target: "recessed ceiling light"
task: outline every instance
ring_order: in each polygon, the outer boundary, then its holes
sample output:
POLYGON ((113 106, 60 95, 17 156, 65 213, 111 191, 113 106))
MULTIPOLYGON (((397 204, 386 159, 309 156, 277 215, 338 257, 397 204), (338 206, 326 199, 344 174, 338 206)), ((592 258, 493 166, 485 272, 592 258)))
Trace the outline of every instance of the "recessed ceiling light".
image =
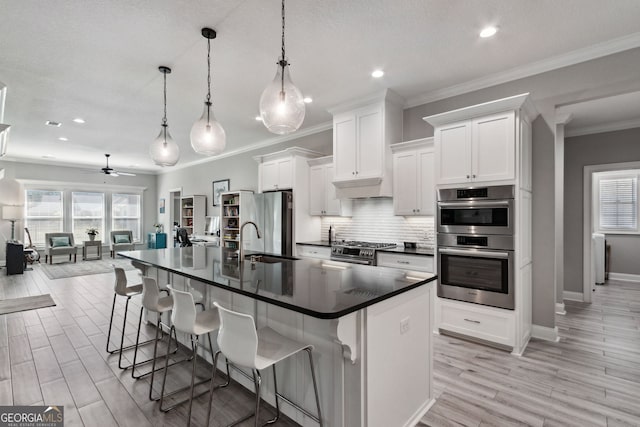
POLYGON ((306 103, 310 103, 313 102, 313 99, 310 97, 306 97, 302 100, 306 103))
POLYGON ((491 26, 487 26, 489 27, 485 27, 480 33, 480 37, 485 38, 491 37, 497 33, 497 27, 491 26))
POLYGON ((54 159, 56 158, 52 155, 48 154, 49 155, 43 155, 42 158, 47 159, 54 159))
POLYGON ((262 121, 262 117, 260 116, 256 116, 255 119, 257 121, 262 121))
POLYGON ((49 126, 60 127, 62 123, 48 120, 44 123, 49 126))
POLYGON ((68 141, 68 138, 66 137, 59 137, 58 140, 63 141, 68 141))
POLYGON ((385 73, 381 70, 374 70, 371 74, 371 76, 375 78, 379 78, 383 76, 384 74, 385 73))
POLYGON ((85 120, 81 118, 75 118, 74 117, 73 122, 80 124, 84 124, 85 122, 85 120))

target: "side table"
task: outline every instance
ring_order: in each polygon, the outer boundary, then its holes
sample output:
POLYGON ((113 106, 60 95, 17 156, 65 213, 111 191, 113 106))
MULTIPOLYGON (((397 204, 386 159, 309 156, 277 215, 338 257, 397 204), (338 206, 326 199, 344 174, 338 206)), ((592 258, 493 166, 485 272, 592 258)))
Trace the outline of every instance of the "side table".
POLYGON ((91 260, 102 259, 102 240, 95 240, 91 241, 83 241, 83 260, 91 260), (91 247, 96 247, 96 255, 92 255, 90 259, 87 249, 91 247))

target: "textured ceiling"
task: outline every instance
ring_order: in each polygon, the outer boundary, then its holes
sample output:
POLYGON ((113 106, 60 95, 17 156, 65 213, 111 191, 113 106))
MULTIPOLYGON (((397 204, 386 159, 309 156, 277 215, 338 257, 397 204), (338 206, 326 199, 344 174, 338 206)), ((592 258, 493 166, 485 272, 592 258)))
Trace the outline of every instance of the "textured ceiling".
MULTIPOLYGON (((202 158, 191 150, 188 138, 190 127, 201 114, 206 88, 206 41, 199 33, 203 26, 213 27, 219 35, 212 43, 213 98, 215 114, 227 131, 227 150, 236 150, 274 137, 255 119, 260 94, 274 75, 280 40, 280 3, 276 0, 144 0, 126 1, 68 0, 62 1, 0 0, 3 21, 0 42, 0 80, 8 86, 5 122, 13 125, 7 158, 36 160, 51 154, 54 162, 102 165, 104 152, 111 152, 113 167, 129 170, 159 170, 148 157, 148 146, 159 132, 162 113, 162 76, 156 68, 162 64, 174 69, 168 77, 168 116, 170 132, 181 148, 181 165, 202 158), (46 120, 62 121, 63 127, 53 128, 43 125, 46 120), (84 126, 71 122, 74 116, 86 119, 84 126)), ((601 0, 481 0, 288 0, 287 5, 287 51, 295 84, 315 101, 308 105, 303 129, 330 122, 329 107, 390 88, 410 102, 427 94, 630 35, 637 35, 640 12, 639 0, 615 0, 615 7, 601 0), (478 31, 487 24, 499 25, 500 32, 492 39, 478 39, 478 31), (381 80, 370 78, 371 70, 380 67, 387 73, 381 80)))

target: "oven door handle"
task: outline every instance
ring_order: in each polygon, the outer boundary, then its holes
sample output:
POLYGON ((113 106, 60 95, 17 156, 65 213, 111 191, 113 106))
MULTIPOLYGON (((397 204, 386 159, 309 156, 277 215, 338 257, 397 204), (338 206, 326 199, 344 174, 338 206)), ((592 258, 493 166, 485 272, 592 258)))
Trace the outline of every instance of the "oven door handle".
POLYGON ((439 253, 446 254, 466 256, 480 257, 487 258, 494 258, 507 259, 511 256, 509 252, 495 252, 491 251, 469 250, 454 249, 444 248, 438 248, 439 253))
POLYGON ((331 257, 330 260, 333 261, 351 263, 356 264, 367 265, 371 265, 371 261, 358 259, 354 258, 349 258, 331 257))
POLYGON ((469 201, 447 202, 438 202, 438 206, 448 208, 448 207, 461 208, 487 207, 496 206, 498 207, 509 206, 511 202, 508 200, 497 200, 493 201, 469 201))

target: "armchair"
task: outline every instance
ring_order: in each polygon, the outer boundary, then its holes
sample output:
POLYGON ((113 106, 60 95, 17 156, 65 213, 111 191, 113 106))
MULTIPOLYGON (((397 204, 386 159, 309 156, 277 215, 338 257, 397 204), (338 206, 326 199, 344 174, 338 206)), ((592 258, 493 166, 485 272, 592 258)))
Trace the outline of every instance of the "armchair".
POLYGON ((133 242, 132 230, 120 230, 118 231, 110 231, 110 254, 112 258, 115 258, 117 252, 122 251, 135 250, 135 246, 133 242))
POLYGON ((48 260, 51 265, 53 262, 53 255, 69 255, 69 261, 71 261, 71 255, 74 255, 74 262, 77 262, 77 251, 78 249, 75 245, 73 233, 60 232, 58 233, 45 233, 45 264, 48 260))

